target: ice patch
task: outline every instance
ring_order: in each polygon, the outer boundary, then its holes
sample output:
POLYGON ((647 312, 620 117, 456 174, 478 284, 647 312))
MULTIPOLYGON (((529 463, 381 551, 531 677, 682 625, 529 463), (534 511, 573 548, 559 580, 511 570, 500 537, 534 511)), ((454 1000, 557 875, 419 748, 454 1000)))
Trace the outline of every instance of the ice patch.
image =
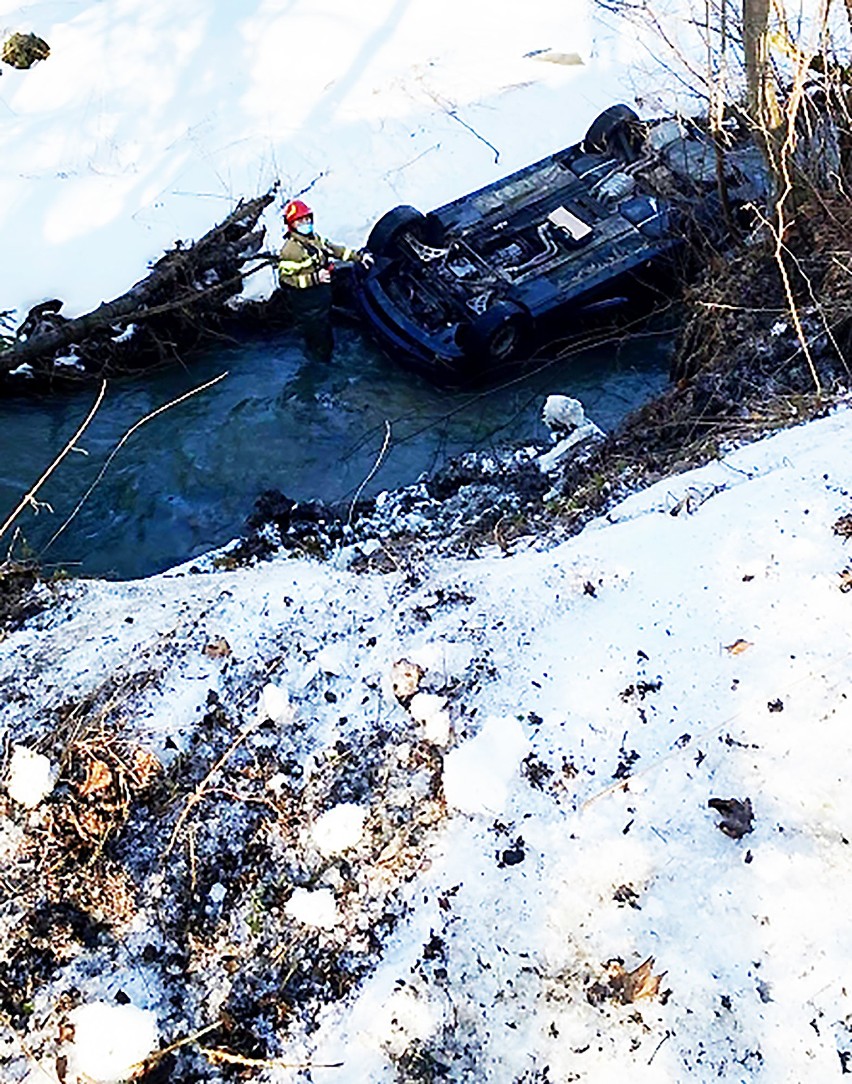
POLYGON ((357 845, 362 840, 366 810, 353 803, 341 803, 320 816, 313 826, 312 835, 314 842, 321 853, 327 857, 339 854, 357 845))
POLYGON ((8 779, 6 784, 9 797, 27 808, 33 809, 50 794, 56 781, 56 772, 48 758, 23 746, 15 745, 13 747, 8 779))
POLYGON ((70 1013, 70 1020, 74 1027, 74 1038, 70 1047, 68 1068, 80 1078, 89 1079, 100 1084, 116 1084, 131 1077, 133 1067, 147 1058, 158 1046, 158 1028, 154 1014, 130 1004, 116 1005, 96 1002, 79 1006, 70 1013))
POLYGON ((529 749, 529 743, 520 722, 512 718, 493 718, 486 723, 479 735, 448 755, 445 762, 444 787, 447 803, 462 812, 494 814, 503 812, 507 800, 510 784, 517 771, 519 762, 529 749))
POLYGON ((316 890, 297 888, 285 906, 286 913, 296 920, 308 925, 324 929, 330 929, 337 925, 339 917, 333 891, 330 887, 316 890))

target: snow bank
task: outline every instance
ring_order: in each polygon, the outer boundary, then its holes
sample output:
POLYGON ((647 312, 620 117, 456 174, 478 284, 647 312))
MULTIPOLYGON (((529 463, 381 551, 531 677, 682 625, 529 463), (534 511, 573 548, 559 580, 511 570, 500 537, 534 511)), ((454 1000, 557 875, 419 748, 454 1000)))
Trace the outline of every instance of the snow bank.
MULTIPOLYGON (((253 0, 232 6, 187 0, 177 9, 168 0, 129 0, 121 4, 49 2, 33 7, 5 3, 0 10, 3 25, 35 29, 51 46, 50 58, 23 72, 4 65, 0 93, 0 225, 8 258, 0 269, 0 310, 16 308, 21 316, 45 296, 63 298, 72 317, 126 290, 176 239, 196 239, 242 198, 258 195, 280 179, 282 198, 307 193, 325 233, 358 247, 379 215, 400 202, 432 207, 573 141, 612 99, 631 95, 624 64, 639 51, 630 33, 593 22, 594 6, 580 0, 561 6, 542 0, 526 3, 522 18, 509 0, 495 0, 487 10, 446 0, 376 0, 364 6, 318 5, 307 0, 253 0), (580 64, 553 62, 570 54, 577 53, 580 64)), ((263 294, 272 287, 271 272, 250 279, 250 293, 263 294)), ((280 241, 280 223, 272 215, 269 244, 280 241)))
MULTIPOLYGON (((852 411, 841 410, 639 493, 569 541, 459 562, 429 557, 417 573, 360 574, 282 556, 252 568, 161 576, 131 584, 83 582, 59 586, 57 604, 0 642, 0 686, 20 691, 4 704, 4 725, 12 743, 50 743, 57 694, 99 711, 121 674, 123 742, 139 742, 170 767, 150 801, 131 804, 126 825, 116 825, 111 864, 83 863, 64 889, 78 910, 54 913, 55 971, 33 972, 33 1010, 21 1015, 28 1050, 49 1065, 70 1012, 142 992, 167 1044, 206 1025, 219 1009, 244 1025, 271 1057, 343 1065, 346 1078, 388 1084, 439 1067, 447 1080, 708 1080, 831 1080, 852 1057, 851 1005, 844 977, 852 962, 844 915, 852 885, 848 857, 852 804, 843 766, 852 754, 852 717, 848 695, 852 411), (754 816, 739 835, 722 829, 718 802, 749 802, 754 816), (272 674, 287 725, 255 711, 272 674), (233 654, 215 663, 203 653, 212 628, 226 630, 233 654), (94 935, 85 916, 117 900, 125 904, 102 919, 111 936, 94 935), (429 719, 452 717, 445 747, 428 740, 429 719), (268 1010, 285 998, 287 1024, 268 1010)), ((0 848, 24 909, 45 826, 77 834, 81 819, 32 820, 9 804, 0 808, 0 848)), ((0 915, 8 967, 37 949, 38 909, 0 915)), ((131 1039, 80 1070, 108 1075, 154 1042, 153 1020, 129 1015, 131 1039)), ((43 809, 53 819, 75 791, 89 819, 116 811, 74 772, 43 809)), ((12 1083, 30 1070, 11 1031, 0 1028, 0 1064, 12 1083)), ((174 1079, 198 1070, 197 1052, 180 1049, 174 1079)), ((279 1079, 296 1084, 299 1071, 280 1069, 279 1079)))

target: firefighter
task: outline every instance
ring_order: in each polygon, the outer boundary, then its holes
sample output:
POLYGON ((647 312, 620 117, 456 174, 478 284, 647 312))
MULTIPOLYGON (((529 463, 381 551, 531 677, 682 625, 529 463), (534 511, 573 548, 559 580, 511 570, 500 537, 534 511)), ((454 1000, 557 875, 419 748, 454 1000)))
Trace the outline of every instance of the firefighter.
POLYGON ((334 346, 331 319, 331 278, 334 258, 345 262, 361 262, 368 267, 373 260, 367 251, 357 251, 324 239, 314 231, 313 213, 310 207, 300 199, 293 199, 285 206, 284 215, 287 233, 278 261, 278 276, 280 285, 284 289, 295 324, 304 336, 306 351, 311 359, 330 362, 334 346))

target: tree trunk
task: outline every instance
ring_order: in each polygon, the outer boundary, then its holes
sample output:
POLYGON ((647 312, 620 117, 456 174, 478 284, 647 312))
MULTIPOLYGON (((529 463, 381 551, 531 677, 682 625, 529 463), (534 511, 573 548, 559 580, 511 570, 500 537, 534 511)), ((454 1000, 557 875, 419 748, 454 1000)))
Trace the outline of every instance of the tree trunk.
POLYGON ((769 22, 770 0, 743 0, 743 36, 749 113, 756 132, 757 140, 763 154, 772 183, 772 203, 776 201, 783 185, 781 155, 785 140, 782 111, 779 105, 769 59, 769 22))
MULTIPOLYGON (((8 373, 22 364, 49 363, 58 351, 82 344, 94 333, 105 329, 114 334, 132 322, 141 323, 167 313, 186 314, 217 305, 239 291, 242 285, 241 266, 256 254, 262 245, 265 229, 256 227, 262 211, 274 200, 274 190, 239 204, 223 222, 214 227, 193 244, 184 247, 179 243, 156 263, 147 277, 113 300, 103 303, 87 314, 68 320, 52 315, 47 328, 38 326, 24 339, 0 340, 0 373, 8 373)), ((61 303, 52 302, 33 308, 31 316, 56 311, 61 303)))

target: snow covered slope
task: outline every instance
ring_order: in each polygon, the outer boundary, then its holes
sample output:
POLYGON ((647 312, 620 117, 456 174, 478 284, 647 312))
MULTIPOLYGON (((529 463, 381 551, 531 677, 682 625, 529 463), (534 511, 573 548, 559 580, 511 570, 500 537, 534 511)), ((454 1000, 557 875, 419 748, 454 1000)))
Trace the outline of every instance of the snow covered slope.
MULTIPOLYGON (((73 1067, 103 1063, 106 1053, 79 1048, 60 1024, 84 1005, 128 1003, 138 1009, 127 1047, 137 1052, 140 1032, 170 1044, 224 1018, 214 1036, 180 1048, 169 1079, 222 1079, 221 1053, 243 1058, 259 1080, 307 1080, 292 1064, 341 1065, 310 1079, 501 1081, 831 1081, 852 1058, 849 997, 852 806, 844 768, 852 754, 850 537, 852 525, 852 412, 845 411, 729 454, 719 463, 661 482, 563 545, 371 575, 284 557, 250 569, 176 572, 131 584, 81 582, 60 588, 60 602, 0 645, 4 734, 64 765, 64 781, 32 810, 8 800, 0 827, 8 883, 19 887, 33 866, 32 841, 70 838, 60 812, 72 798, 90 811, 121 771, 105 736, 146 749, 166 766, 166 787, 137 800, 129 767, 127 820, 117 826, 109 877, 127 887, 121 913, 99 902, 109 936, 70 935, 33 989, 23 1049, 6 1029, 3 1080, 55 1079, 57 1055, 73 1067)), ((23 887, 3 911, 7 970, 21 944, 27 894, 23 887)), ((92 889, 82 868, 65 883, 65 904, 92 889)))
MULTIPOLYGON (((49 43, 51 56, 27 71, 0 65, 0 229, 5 257, 0 268, 0 309, 25 310, 48 296, 65 299, 67 315, 75 315, 129 288, 174 240, 196 238, 230 210, 238 198, 259 195, 280 179, 282 199, 306 192, 325 233, 359 246, 377 217, 398 202, 433 207, 579 138, 592 118, 615 98, 632 97, 628 61, 639 50, 634 35, 593 22, 594 7, 585 0, 531 0, 521 9, 506 0, 483 5, 445 0, 367 0, 359 4, 305 0, 255 0, 213 4, 205 0, 123 0, 119 3, 67 0, 21 5, 0 1, 0 31, 35 32, 49 43)), ((279 223, 272 217, 271 244, 279 241, 279 223)), ((645 78, 642 94, 653 96, 654 86, 645 78)), ((254 288, 269 290, 271 276, 254 288)))

